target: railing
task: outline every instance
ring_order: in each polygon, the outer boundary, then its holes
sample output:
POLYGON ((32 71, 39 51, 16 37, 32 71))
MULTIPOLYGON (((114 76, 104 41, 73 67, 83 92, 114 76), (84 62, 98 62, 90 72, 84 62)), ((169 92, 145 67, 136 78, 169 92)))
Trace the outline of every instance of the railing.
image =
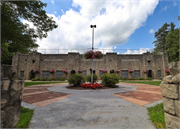
MULTIPOLYGON (((152 49, 94 49, 94 51, 100 51, 104 54, 108 53, 109 52, 113 52, 119 54, 139 54, 146 53, 148 50, 148 52, 152 52, 154 50, 152 49)), ((44 54, 68 54, 68 52, 76 52, 80 54, 84 54, 87 50, 88 51, 92 49, 37 49, 36 51, 41 53, 44 54)))

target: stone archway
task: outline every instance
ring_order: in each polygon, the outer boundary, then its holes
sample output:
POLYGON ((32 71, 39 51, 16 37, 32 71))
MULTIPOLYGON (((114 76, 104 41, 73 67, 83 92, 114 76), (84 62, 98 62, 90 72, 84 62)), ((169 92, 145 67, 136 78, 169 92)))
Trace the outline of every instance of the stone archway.
POLYGON ((114 73, 114 72, 113 68, 111 71, 110 69, 110 73, 114 73))
POLYGON ((71 75, 76 73, 75 70, 71 70, 71 75))
POLYGON ((148 73, 148 77, 151 77, 152 79, 152 70, 149 70, 148 73))
POLYGON ((29 73, 29 80, 32 80, 30 79, 35 78, 35 73, 32 72, 35 70, 31 70, 29 73))

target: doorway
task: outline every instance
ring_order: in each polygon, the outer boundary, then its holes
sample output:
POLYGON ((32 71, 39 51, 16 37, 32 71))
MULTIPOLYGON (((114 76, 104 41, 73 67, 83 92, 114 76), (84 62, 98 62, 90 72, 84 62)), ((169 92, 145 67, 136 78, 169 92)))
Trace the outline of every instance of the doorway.
POLYGON ((152 70, 149 70, 148 73, 148 77, 151 77, 152 79, 152 70))
POLYGON ((111 71, 110 69, 110 73, 114 73, 114 72, 113 68, 111 71))
POLYGON ((71 73, 71 75, 76 73, 75 70, 72 70, 71 73))
POLYGON ((29 73, 29 80, 32 80, 30 79, 35 78, 35 72, 34 74, 32 69, 29 73))

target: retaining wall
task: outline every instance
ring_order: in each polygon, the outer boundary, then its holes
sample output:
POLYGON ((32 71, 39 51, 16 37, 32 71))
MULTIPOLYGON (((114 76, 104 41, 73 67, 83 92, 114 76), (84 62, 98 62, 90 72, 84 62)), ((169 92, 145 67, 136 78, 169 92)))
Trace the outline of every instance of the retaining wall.
POLYGON ((163 104, 165 112, 165 123, 167 128, 180 128, 180 96, 179 98, 180 92, 180 84, 179 86, 180 78, 180 61, 176 62, 170 63, 168 65, 171 75, 167 76, 163 78, 163 82, 160 84, 161 92, 161 93, 163 97, 163 104))

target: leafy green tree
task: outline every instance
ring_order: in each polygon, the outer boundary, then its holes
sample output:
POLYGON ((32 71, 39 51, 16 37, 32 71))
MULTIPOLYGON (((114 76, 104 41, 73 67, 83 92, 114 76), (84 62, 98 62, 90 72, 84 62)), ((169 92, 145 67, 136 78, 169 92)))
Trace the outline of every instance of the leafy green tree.
MULTIPOLYGON (((1 1, 1 47, 3 46, 7 46, 8 43, 8 50, 10 53, 17 52, 23 53, 27 53, 38 47, 38 43, 37 45, 36 42, 37 38, 42 39, 48 37, 47 32, 51 31, 56 28, 57 28, 57 26, 50 16, 48 17, 45 10, 42 8, 47 6, 47 4, 40 1, 41 0, 36 0, 34 1, 1 1), (23 24, 19 19, 23 19, 33 23, 33 24, 35 28, 30 28, 28 24, 23 24)), ((12 55, 10 60, 9 58, 6 59, 1 61, 1 63, 5 63, 10 64, 12 63, 12 55)), ((7 53, 3 53, 3 55, 5 54, 7 53)))
POLYGON ((168 59, 170 63, 173 62, 179 61, 179 30, 177 27, 177 29, 170 31, 166 38, 166 46, 168 49, 167 51, 168 55, 168 59))
POLYGON ((157 54, 159 54, 161 52, 166 52, 168 48, 167 48, 165 44, 166 44, 166 38, 169 32, 174 30, 175 25, 173 25, 175 24, 171 22, 170 24, 165 23, 157 32, 156 31, 154 36, 157 40, 153 42, 153 43, 155 47, 152 53, 157 54), (169 27, 171 28, 168 28, 169 27))

